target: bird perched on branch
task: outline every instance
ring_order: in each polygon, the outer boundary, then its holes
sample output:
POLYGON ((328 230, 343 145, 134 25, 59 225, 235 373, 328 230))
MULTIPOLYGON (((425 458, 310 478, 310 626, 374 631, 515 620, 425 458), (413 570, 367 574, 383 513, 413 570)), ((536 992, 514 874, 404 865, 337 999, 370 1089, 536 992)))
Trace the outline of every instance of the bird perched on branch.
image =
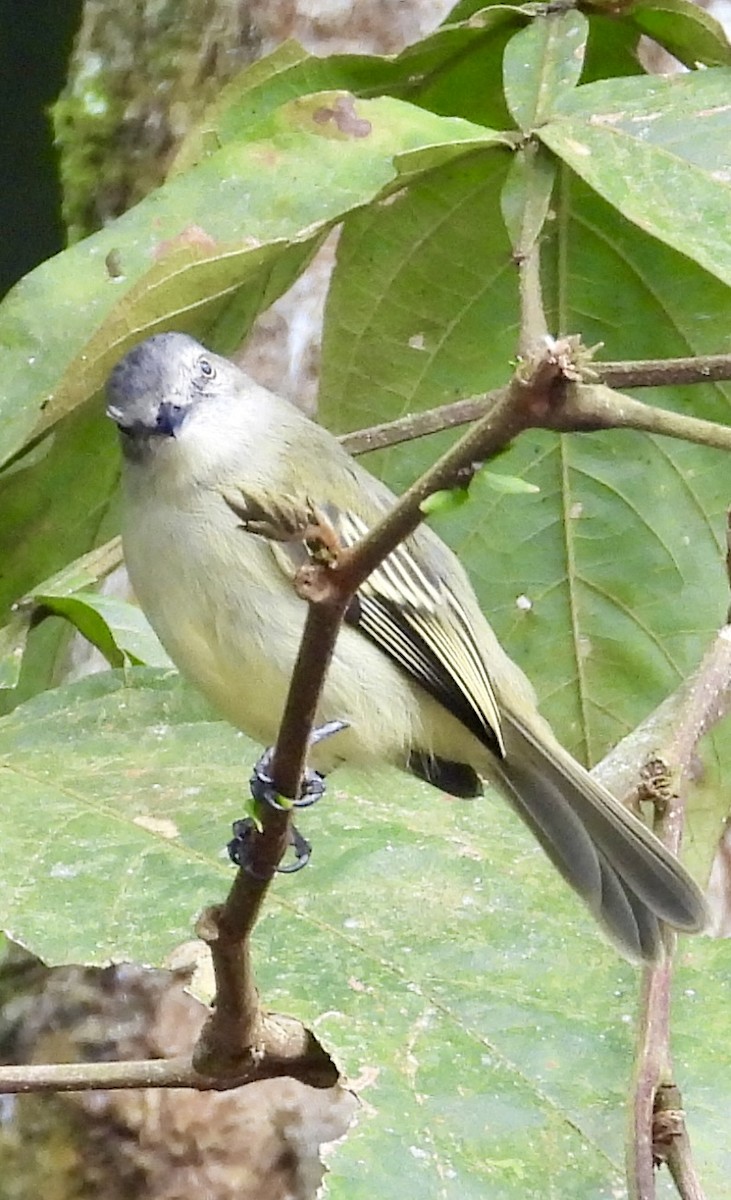
MULTIPOLYGON (((307 611, 293 580, 309 553, 303 529, 313 512, 323 514, 341 546, 352 546, 395 500, 389 489, 355 462, 329 432, 186 334, 166 332, 138 344, 113 368, 108 385, 108 413, 120 429, 124 463, 123 545, 131 583, 147 617, 173 661, 231 723, 267 745, 276 738, 307 611)), ((501 648, 456 557, 430 529, 422 526, 378 567, 359 590, 341 628, 322 694, 317 720, 344 722, 347 727, 316 745, 314 765, 325 773, 340 762, 397 765, 456 797, 478 796, 485 778, 495 783, 618 947, 629 959, 653 961, 662 955, 662 922, 684 931, 698 931, 707 920, 703 896, 687 872, 636 816, 619 803, 562 747, 538 711, 530 682, 501 648)))

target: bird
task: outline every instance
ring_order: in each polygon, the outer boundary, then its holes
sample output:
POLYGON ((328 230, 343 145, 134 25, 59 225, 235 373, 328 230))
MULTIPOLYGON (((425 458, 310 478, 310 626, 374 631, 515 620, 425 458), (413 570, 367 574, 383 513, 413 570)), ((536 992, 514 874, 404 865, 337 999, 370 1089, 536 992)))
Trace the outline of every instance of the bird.
MULTIPOLYGON (((308 608, 294 584, 297 572, 310 556, 301 528, 314 512, 345 548, 354 545, 394 504, 394 493, 348 454, 334 435, 283 398, 256 383, 232 361, 210 351, 188 334, 167 331, 137 343, 112 369, 107 382, 107 414, 118 427, 122 453, 122 540, 130 582, 142 609, 176 667, 231 724, 266 746, 276 739, 308 608)), ((708 920, 703 894, 688 872, 639 817, 618 801, 561 744, 540 712, 530 680, 505 652, 484 615, 461 562, 432 529, 423 524, 391 553, 358 589, 339 632, 317 710, 318 723, 336 722, 340 731, 312 748, 313 765, 325 775, 342 762, 370 769, 386 764, 402 768, 455 798, 479 797, 487 780, 500 791, 621 953, 633 962, 655 963, 665 955, 664 924, 685 932, 701 932, 708 920)))

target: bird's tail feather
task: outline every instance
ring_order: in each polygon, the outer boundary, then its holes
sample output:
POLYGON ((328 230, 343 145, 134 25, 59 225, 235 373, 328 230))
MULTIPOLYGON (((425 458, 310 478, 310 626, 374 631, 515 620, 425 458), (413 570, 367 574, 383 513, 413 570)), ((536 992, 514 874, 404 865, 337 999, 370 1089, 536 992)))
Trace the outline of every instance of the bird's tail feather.
POLYGON ((511 714, 504 714, 506 757, 496 765, 507 796, 564 878, 578 893, 624 955, 633 960, 656 961, 663 953, 661 921, 683 931, 700 931, 708 921, 703 894, 682 866, 637 817, 591 777, 549 733, 540 737, 511 714))

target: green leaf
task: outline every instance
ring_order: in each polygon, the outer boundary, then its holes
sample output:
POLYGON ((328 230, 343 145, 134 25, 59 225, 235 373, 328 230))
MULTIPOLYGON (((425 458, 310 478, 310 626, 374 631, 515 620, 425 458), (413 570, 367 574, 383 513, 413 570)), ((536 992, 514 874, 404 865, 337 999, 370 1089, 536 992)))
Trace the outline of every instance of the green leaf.
POLYGON ((25 444, 98 393, 113 362, 143 335, 171 326, 202 335, 224 350, 240 340, 256 314, 287 287, 333 223, 351 210, 386 193, 397 177, 396 156, 429 146, 430 166, 459 145, 464 151, 499 142, 501 136, 457 118, 444 118, 390 98, 356 102, 348 93, 324 93, 288 103, 187 173, 179 175, 105 229, 41 265, 15 287, 0 306, 0 344, 3 348, 4 390, 0 405, 0 461, 7 461, 25 444), (122 274, 110 277, 103 263, 111 252, 119 252, 122 274), (52 295, 55 317, 49 327, 46 313, 52 295))
POLYGON ((589 14, 590 29, 581 81, 587 83, 602 79, 645 74, 638 55, 639 32, 629 20, 618 19, 615 15, 607 15, 593 9, 589 14))
MULTIPOLYGON (((537 688, 547 715, 577 756, 594 763, 663 699, 694 668, 724 618, 728 602, 723 560, 728 459, 717 451, 629 432, 553 436, 549 434, 522 435, 499 463, 502 471, 540 486, 540 496, 524 504, 486 492, 481 504, 469 503, 451 514, 441 531, 470 570, 481 604, 509 652, 517 658, 537 688)), ((390 206, 350 218, 344 230, 327 309, 320 413, 337 431, 379 422, 507 383, 518 321, 515 272, 508 238, 495 217, 506 166, 503 156, 485 156, 440 172, 390 206)), ((727 342, 731 320, 731 290, 687 258, 640 231, 564 169, 554 196, 556 219, 545 226, 543 283, 550 328, 581 330, 586 344, 604 343, 604 356, 617 359, 718 352, 727 342)), ((453 431, 389 449, 364 460, 399 493, 458 435, 453 431)), ((642 391, 644 399, 729 424, 729 385, 642 391)))
MULTIPOLYGON (((364 1080, 359 1125, 329 1159, 328 1195, 400 1200, 407 1178, 430 1200, 482 1200, 486 1196, 598 1200, 621 1189, 625 1098, 630 1068, 638 973, 617 958, 507 806, 495 797, 471 803, 450 802, 416 782, 390 772, 370 778, 335 773, 327 798, 301 818, 314 846, 312 865, 296 877, 277 879, 253 940, 257 979, 266 1007, 298 1016, 310 1025, 350 1078, 364 1080)), ((0 722, 5 852, 0 894, 3 923, 16 938, 50 962, 134 959, 155 965, 189 936, 199 910, 224 896, 233 875, 223 849, 232 819, 240 815, 255 748, 205 709, 170 673, 136 669, 126 674, 107 674, 37 698, 0 722)), ((674 1062, 706 1186, 721 1195, 731 1159, 723 1131, 731 1098, 725 1060, 718 1054, 729 1006, 728 943, 683 939, 677 978, 674 1062)))
POLYGON ((49 596, 67 596, 100 583, 122 564, 122 551, 121 538, 116 537, 67 564, 58 572, 38 585, 37 589, 23 597, 20 603, 24 605, 36 602, 36 593, 42 593, 49 596))
POLYGON ((540 487, 520 477, 502 474, 483 468, 476 476, 470 488, 473 499, 477 499, 483 488, 505 495, 516 495, 535 494, 540 492, 540 487))
POLYGON ((53 595, 46 596, 38 595, 39 604, 55 615, 64 617, 75 626, 84 637, 101 652, 112 667, 122 667, 125 662, 125 655, 115 640, 108 624, 96 610, 94 593, 82 593, 76 595, 60 597, 53 595))
POLYGON ((456 115, 501 129, 510 123, 500 87, 485 87, 485 79, 498 79, 504 47, 510 35, 528 19, 520 7, 501 4, 493 7, 482 5, 464 21, 444 25, 395 56, 355 55, 315 56, 294 41, 286 42, 241 73, 222 89, 216 102, 209 107, 201 124, 189 134, 179 149, 171 173, 189 169, 227 143, 239 141, 243 133, 285 103, 324 89, 345 89, 363 98, 389 94, 443 115, 456 115))
POLYGON ((0 508, 4 516, 0 526, 0 560, 4 564, 0 579, 0 612, 7 612, 15 601, 99 542, 104 542, 115 532, 117 523, 115 494, 119 475, 118 451, 111 422, 104 419, 100 408, 85 406, 57 427, 53 434, 44 439, 42 456, 31 454, 0 475, 0 508))
POLYGON ((549 214, 556 174, 556 161, 535 143, 530 143, 516 151, 500 197, 501 211, 514 253, 522 258, 531 251, 542 232, 549 214))
POLYGON ((504 50, 510 39, 527 19, 521 5, 478 5, 478 11, 463 22, 444 25, 424 41, 406 49, 396 60, 398 67, 406 73, 407 83, 404 92, 393 89, 421 106, 443 114, 460 115, 494 128, 504 129, 512 126, 503 91, 498 84, 501 74, 504 50))
POLYGON ((630 17, 638 29, 661 45, 689 68, 702 64, 710 67, 731 65, 731 46, 722 25, 707 11, 689 0, 636 0, 630 10, 630 17))
POLYGON ((39 592, 35 598, 37 603, 52 613, 65 618, 93 645, 98 648, 112 667, 121 667, 126 662, 156 666, 171 666, 170 661, 139 608, 114 596, 101 595, 93 592, 80 591, 72 595, 60 596, 39 592))
MULTIPOLYGON (((447 26, 457 23, 462 23, 482 18, 486 14, 491 13, 494 8, 501 9, 507 7, 502 0, 459 0, 445 17, 442 24, 447 26)), ((519 5, 515 8, 519 12, 524 13, 523 7, 519 5)))
POLYGON ((681 252, 726 283, 731 283, 731 243, 728 237, 728 216, 731 199, 731 103, 731 70, 718 68, 682 75, 652 78, 614 80, 589 84, 563 96, 556 104, 551 120, 537 131, 539 137, 592 187, 639 227, 681 252))
POLYGON ((536 16, 526 28, 513 36, 507 44, 504 57, 503 75, 506 100, 511 114, 520 128, 527 133, 549 118, 559 97, 577 85, 581 74, 589 29, 589 22, 582 13, 572 10, 536 16))
POLYGON ((118 667, 128 661, 157 666, 171 666, 170 661, 139 608, 113 595, 105 595, 87 589, 99 584, 122 564, 121 539, 117 537, 73 561, 51 578, 40 583, 15 604, 8 625, 0 631, 0 688, 13 689, 18 683, 29 631, 51 615, 64 617, 105 656, 110 665, 118 667))
POLYGON ((517 495, 534 494, 540 491, 539 487, 521 478, 497 473, 483 467, 474 477, 468 487, 456 487, 450 490, 440 490, 429 495, 420 505, 421 511, 427 516, 441 517, 461 508, 469 502, 477 503, 481 501, 485 489, 504 495, 517 495))
POLYGON ((428 496, 420 505, 420 509, 426 516, 447 513, 456 509, 468 502, 469 498, 468 488, 456 487, 451 489, 437 491, 428 496))
POLYGON ((718 857, 725 864, 724 833, 729 816, 728 777, 728 765, 731 761, 731 720, 725 718, 699 744, 695 764, 691 805, 683 838, 683 856, 689 868, 698 880, 708 881, 718 857))
MULTIPOLYGON (((488 390, 505 382, 516 347, 517 297, 511 250, 499 213, 501 191, 512 155, 486 152, 444 167, 423 183, 415 183, 385 206, 371 208, 348 219, 342 234, 326 308, 319 404, 320 419, 336 431, 367 426, 488 390)), ((399 485, 407 480, 412 449, 384 451, 377 462, 406 465, 398 475, 399 485)), ((445 439, 444 434, 420 442, 420 461, 432 461, 445 439)))

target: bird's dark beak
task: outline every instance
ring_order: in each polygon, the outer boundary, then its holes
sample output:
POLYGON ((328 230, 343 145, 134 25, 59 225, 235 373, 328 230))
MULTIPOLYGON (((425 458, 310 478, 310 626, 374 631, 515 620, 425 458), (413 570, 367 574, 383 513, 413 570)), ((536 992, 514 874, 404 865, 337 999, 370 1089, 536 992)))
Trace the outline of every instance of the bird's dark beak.
POLYGON ((169 437, 176 436, 190 405, 169 400, 159 401, 141 399, 138 403, 122 406, 111 402, 106 409, 106 414, 117 426, 121 433, 134 437, 169 437))

